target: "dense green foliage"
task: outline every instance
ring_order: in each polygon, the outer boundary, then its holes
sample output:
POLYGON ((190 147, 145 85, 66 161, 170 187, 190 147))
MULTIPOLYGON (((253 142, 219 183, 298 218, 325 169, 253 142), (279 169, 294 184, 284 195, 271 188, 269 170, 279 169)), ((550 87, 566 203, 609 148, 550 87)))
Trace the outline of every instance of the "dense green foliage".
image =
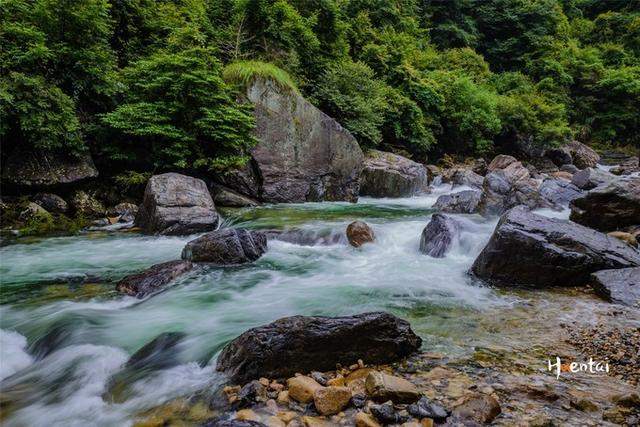
POLYGON ((349 129, 363 145, 409 153, 418 159, 445 153, 477 154, 499 149, 510 150, 524 142, 541 146, 559 144, 575 137, 590 143, 640 146, 640 2, 636 0, 597 1, 593 0, 427 0, 140 0, 5 0, 0 3, 0 133, 4 150, 19 146, 38 149, 90 150, 103 162, 110 162, 118 170, 192 169, 219 170, 241 164, 254 143, 252 110, 238 97, 243 85, 256 76, 272 78, 284 87, 299 91, 349 129))

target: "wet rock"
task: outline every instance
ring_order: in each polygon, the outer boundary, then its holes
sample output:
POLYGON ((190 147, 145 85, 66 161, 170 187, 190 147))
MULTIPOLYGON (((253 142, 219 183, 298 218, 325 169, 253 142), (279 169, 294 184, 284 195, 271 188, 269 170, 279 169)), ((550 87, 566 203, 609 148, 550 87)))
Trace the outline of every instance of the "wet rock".
POLYGON ((120 280, 116 286, 116 290, 122 293, 140 298, 161 290, 172 281, 191 270, 194 267, 190 261, 176 260, 155 265, 140 273, 129 275, 120 280))
POLYGON ((138 206, 132 203, 123 202, 118 204, 111 208, 107 212, 107 217, 116 217, 118 222, 123 223, 131 222, 135 220, 136 215, 138 211, 138 206))
POLYGON ((267 402, 267 391, 264 385, 257 380, 253 380, 243 386, 240 390, 237 395, 237 400, 233 403, 242 408, 252 406, 258 402, 267 402))
POLYGON ((2 179, 5 183, 18 186, 37 187, 44 187, 75 183, 80 181, 98 176, 98 172, 89 153, 83 153, 76 157, 65 153, 42 150, 31 151, 19 149, 15 149, 10 154, 3 168, 2 179))
POLYGON ((452 417, 463 422, 468 421, 474 421, 483 424, 490 424, 501 412, 501 407, 497 400, 488 395, 477 393, 466 397, 466 398, 458 405, 452 410, 452 417))
POLYGON ((185 338, 186 334, 179 332, 167 332, 159 335, 150 342, 146 344, 132 355, 125 365, 126 368, 138 370, 144 369, 151 370, 165 369, 178 364, 177 352, 175 347, 185 338))
POLYGON ((88 218, 95 218, 104 217, 106 210, 103 204, 93 196, 83 191, 76 191, 71 198, 70 203, 76 214, 76 215, 88 218))
POLYGON ((625 242, 631 246, 634 247, 638 248, 638 243, 637 239, 635 235, 627 232, 619 231, 613 231, 615 232, 611 232, 607 233, 609 236, 617 238, 625 242))
POLYGON ((451 248, 453 244, 458 237, 460 232, 460 224, 454 218, 441 214, 436 213, 432 215, 431 219, 427 226, 423 229, 420 242, 420 251, 425 254, 437 258, 442 258, 451 248))
POLYGON ((355 393, 357 394, 352 394, 352 396, 351 401, 354 407, 358 408, 362 408, 365 406, 367 399, 366 395, 361 393, 355 393))
POLYGON ((300 375, 287 380, 288 390, 289 397, 301 403, 308 403, 312 401, 317 390, 318 391, 324 387, 312 378, 300 375))
POLYGON ((422 165, 402 156, 396 154, 375 150, 369 150, 366 154, 364 162, 364 166, 360 178, 360 195, 364 196, 379 197, 399 197, 408 196, 425 191, 428 185, 428 176, 426 168, 422 165))
POLYGON ((442 212, 449 213, 471 214, 477 212, 480 201, 483 192, 475 190, 466 190, 456 193, 443 195, 439 196, 433 208, 442 212))
POLYGON ((442 175, 442 171, 438 166, 430 164, 429 164, 425 166, 426 171, 427 169, 428 181, 430 185, 434 182, 435 178, 442 175))
POLYGON ((20 221, 27 222, 33 220, 50 218, 49 212, 39 205, 33 202, 28 202, 24 208, 20 212, 18 217, 20 221))
POLYGON ((567 144, 566 148, 572 156, 573 163, 577 168, 582 169, 590 167, 595 167, 600 159, 600 156, 592 149, 584 144, 577 141, 574 141, 568 144, 567 144))
POLYGON ((613 231, 640 223, 640 177, 616 181, 596 188, 588 192, 581 197, 574 199, 571 204, 571 212, 570 219, 575 222, 602 231, 613 231))
POLYGON ((215 185, 213 188, 213 199, 216 206, 231 207, 253 207, 258 206, 259 203, 253 199, 238 193, 221 185, 215 185))
POLYGON ((540 286, 569 286, 582 285, 588 282, 590 273, 604 269, 633 267, 640 265, 640 254, 632 248, 616 239, 599 232, 565 220, 549 218, 530 212, 525 207, 516 207, 502 216, 489 242, 475 261, 471 269, 476 276, 503 285, 525 284, 540 286))
POLYGON ((369 225, 364 222, 360 221, 354 221, 347 226, 346 232, 347 238, 350 244, 355 247, 359 247, 366 243, 373 242, 375 239, 375 234, 369 225))
POLYGON ((554 179, 546 179, 541 185, 538 191, 541 197, 555 207, 567 207, 570 202, 583 194, 581 190, 566 180, 554 179))
POLYGON ((555 165, 559 167, 565 165, 573 163, 573 159, 568 149, 562 147, 556 148, 546 150, 544 154, 545 157, 552 161, 555 165))
POLYGON ((322 388, 315 391, 313 398, 316 409, 321 415, 331 415, 336 414, 343 410, 349 403, 351 399, 351 390, 347 387, 342 387, 331 386, 322 388))
MULTIPOLYGON (((359 178, 363 165, 364 156, 355 138, 337 122, 319 110, 295 91, 284 88, 271 80, 255 79, 247 89, 247 98, 254 106, 254 113, 256 120, 256 136, 259 142, 251 151, 254 166, 259 177, 259 200, 266 202, 297 202, 331 200, 357 201, 359 178)), ((234 186, 229 187, 238 191, 234 186)))
POLYGON ((596 168, 586 168, 575 173, 570 183, 583 190, 590 190, 601 185, 609 183, 616 179, 614 175, 604 170, 596 168))
POLYGON ((480 175, 471 170, 467 169, 458 169, 453 172, 451 178, 451 182, 453 186, 466 186, 479 189, 482 188, 483 176, 480 175))
POLYGON ((263 376, 273 378, 288 377, 297 372, 308 372, 315 369, 326 370, 335 368, 336 363, 347 365, 364 356, 368 363, 387 363, 404 357, 416 351, 421 346, 421 339, 415 335, 406 321, 384 312, 373 312, 353 316, 329 317, 294 316, 281 319, 269 324, 248 330, 226 346, 218 358, 216 369, 226 373, 235 381, 242 381, 263 376))
POLYGON ((371 414, 380 422, 384 425, 393 424, 400 424, 409 420, 409 416, 404 416, 396 412, 392 403, 388 402, 378 405, 372 405, 370 408, 371 414))
POLYGON ((67 202, 61 197, 55 194, 49 193, 38 193, 33 199, 33 201, 49 212, 58 213, 67 213, 69 209, 67 202))
POLYGON ((358 412, 355 416, 355 423, 356 427, 381 427, 381 424, 371 415, 364 412, 358 412))
POLYGON ((266 235, 260 232, 241 229, 227 228, 208 233, 198 238, 187 243, 182 252, 182 258, 191 261, 212 263, 218 265, 239 265, 255 261, 263 255, 267 248, 267 240, 266 235))
POLYGON ((426 397, 422 397, 416 402, 412 404, 407 407, 408 412, 413 416, 419 419, 424 418, 430 418, 438 422, 443 422, 448 416, 447 411, 440 405, 436 403, 432 402, 426 397))
POLYGON ((414 384, 402 378, 375 371, 371 371, 366 379, 366 388, 369 395, 374 399, 378 401, 384 401, 391 400, 396 403, 409 403, 417 401, 420 397, 420 393, 414 384))
POLYGON ((631 268, 602 270, 592 274, 592 285, 596 293, 608 301, 618 304, 640 307, 640 267, 631 268))
POLYGON ((219 216, 215 209, 213 201, 204 181, 191 177, 175 173, 166 173, 159 175, 152 176, 147 183, 145 190, 143 201, 135 220, 135 225, 142 228, 149 233, 158 233, 168 235, 183 235, 213 230, 218 226, 219 216))
POLYGON ((610 172, 615 175, 631 175, 629 174, 640 172, 640 166, 638 157, 630 157, 623 160, 619 165, 612 168, 610 172))

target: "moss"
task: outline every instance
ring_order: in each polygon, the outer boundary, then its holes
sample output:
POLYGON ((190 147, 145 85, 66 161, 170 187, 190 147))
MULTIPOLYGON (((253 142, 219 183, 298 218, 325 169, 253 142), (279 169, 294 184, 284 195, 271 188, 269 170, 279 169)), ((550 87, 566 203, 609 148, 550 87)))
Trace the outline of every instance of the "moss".
POLYGON ((70 218, 63 215, 45 214, 47 215, 37 215, 27 221, 19 230, 21 236, 36 236, 58 234, 75 234, 79 232, 90 223, 83 217, 70 218))
POLYGON ((223 78, 228 83, 246 87, 248 86, 257 78, 269 79, 275 82, 279 87, 299 93, 297 86, 289 74, 273 64, 259 61, 237 61, 226 66, 223 71, 223 78))

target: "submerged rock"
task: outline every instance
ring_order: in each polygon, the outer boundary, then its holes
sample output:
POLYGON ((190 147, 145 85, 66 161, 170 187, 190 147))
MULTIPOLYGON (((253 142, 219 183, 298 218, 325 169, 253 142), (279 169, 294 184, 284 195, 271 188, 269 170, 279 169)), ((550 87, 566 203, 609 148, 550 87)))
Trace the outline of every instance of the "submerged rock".
POLYGON ((168 235, 182 235, 213 230, 218 226, 219 216, 215 209, 214 203, 204 181, 191 177, 175 173, 166 173, 150 177, 146 187, 143 201, 135 220, 135 225, 142 228, 149 233, 158 233, 168 235))
POLYGON ((531 212, 523 207, 515 207, 502 216, 489 242, 475 261, 471 269, 476 276, 503 285, 524 284, 542 286, 570 286, 587 284, 591 273, 604 269, 632 267, 640 265, 640 253, 619 240, 596 231, 569 221, 545 217, 531 212))
POLYGON ((194 267, 190 261, 176 260, 155 265, 140 273, 129 275, 120 280, 116 286, 116 290, 122 293, 140 298, 163 289, 168 284, 180 276, 191 270, 194 267))
POLYGON ((633 268, 606 270, 599 271, 591 275, 592 283, 596 293, 608 301, 619 304, 631 306, 640 307, 640 266, 633 268))
POLYGON ((237 265, 255 261, 263 255, 267 248, 267 238, 264 233, 242 229, 237 229, 227 228, 208 233, 187 243, 182 252, 182 258, 191 261, 212 263, 218 265, 237 265))
POLYGON ((360 221, 354 221, 347 226, 346 232, 347 238, 350 244, 355 247, 359 247, 366 243, 373 242, 375 239, 375 234, 369 225, 364 222, 360 221))
POLYGON ((602 231, 611 231, 634 225, 640 224, 640 178, 629 178, 612 182, 606 185, 600 186, 573 200, 571 204, 571 212, 570 219, 575 222, 602 231))
MULTIPOLYGON (((256 120, 256 136, 259 142, 251 151, 253 161, 250 166, 255 168, 253 175, 259 176, 259 200, 266 202, 339 201, 357 201, 359 178, 363 165, 363 154, 355 138, 337 122, 322 112, 293 90, 285 88, 268 79, 255 79, 247 89, 247 99, 254 104, 254 112, 256 120)), ((232 186, 233 190, 242 191, 232 186)))
POLYGON ((327 317, 294 316, 280 319, 270 324, 250 329, 229 343, 222 351, 218 359, 216 369, 229 375, 233 381, 240 382, 263 376, 271 378, 288 377, 298 372, 308 372, 314 370, 326 370, 334 368, 337 362, 346 365, 364 357, 368 363, 385 363, 400 359, 416 351, 420 346, 422 341, 411 329, 409 323, 386 312, 373 312, 353 316, 327 317))
POLYGON ((10 184, 19 186, 40 187, 54 186, 74 183, 98 176, 98 172, 89 153, 85 153, 75 156, 66 153, 41 150, 30 151, 15 149, 9 156, 3 169, 2 176, 3 181, 10 184))
POLYGON ((433 208, 442 212, 449 213, 454 213, 467 214, 476 213, 478 209, 478 206, 482 196, 482 192, 475 190, 467 190, 451 194, 447 194, 439 196, 433 208))
POLYGON ((143 369, 148 371, 151 370, 164 369, 178 364, 177 353, 174 348, 183 340, 186 335, 180 332, 167 332, 159 335, 151 341, 142 347, 132 355, 125 365, 126 368, 137 370, 143 369))
POLYGON ((432 215, 431 220, 423 230, 420 242, 420 251, 425 254, 437 258, 442 258, 451 248, 460 231, 460 224, 454 218, 441 214, 436 213, 432 215))
POLYGON ((369 150, 366 154, 364 165, 360 178, 360 195, 375 197, 401 197, 408 196, 425 191, 428 186, 428 172, 424 166, 400 155, 376 150, 369 150))

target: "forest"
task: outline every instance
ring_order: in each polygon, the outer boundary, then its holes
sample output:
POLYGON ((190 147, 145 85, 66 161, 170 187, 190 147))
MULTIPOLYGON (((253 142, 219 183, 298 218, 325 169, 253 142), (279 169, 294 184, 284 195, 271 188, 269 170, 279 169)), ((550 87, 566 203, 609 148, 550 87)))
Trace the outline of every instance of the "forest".
POLYGON ((640 146, 640 3, 636 0, 397 0, 55 0, 4 0, 0 5, 0 135, 4 154, 16 147, 74 153, 91 152, 97 163, 115 174, 171 170, 225 171, 246 162, 248 150, 254 145, 252 108, 238 97, 246 81, 262 74, 301 94, 348 129, 363 147, 375 147, 403 154, 421 162, 447 154, 473 156, 507 151, 521 143, 548 148, 575 139, 595 146, 628 149, 640 146))

